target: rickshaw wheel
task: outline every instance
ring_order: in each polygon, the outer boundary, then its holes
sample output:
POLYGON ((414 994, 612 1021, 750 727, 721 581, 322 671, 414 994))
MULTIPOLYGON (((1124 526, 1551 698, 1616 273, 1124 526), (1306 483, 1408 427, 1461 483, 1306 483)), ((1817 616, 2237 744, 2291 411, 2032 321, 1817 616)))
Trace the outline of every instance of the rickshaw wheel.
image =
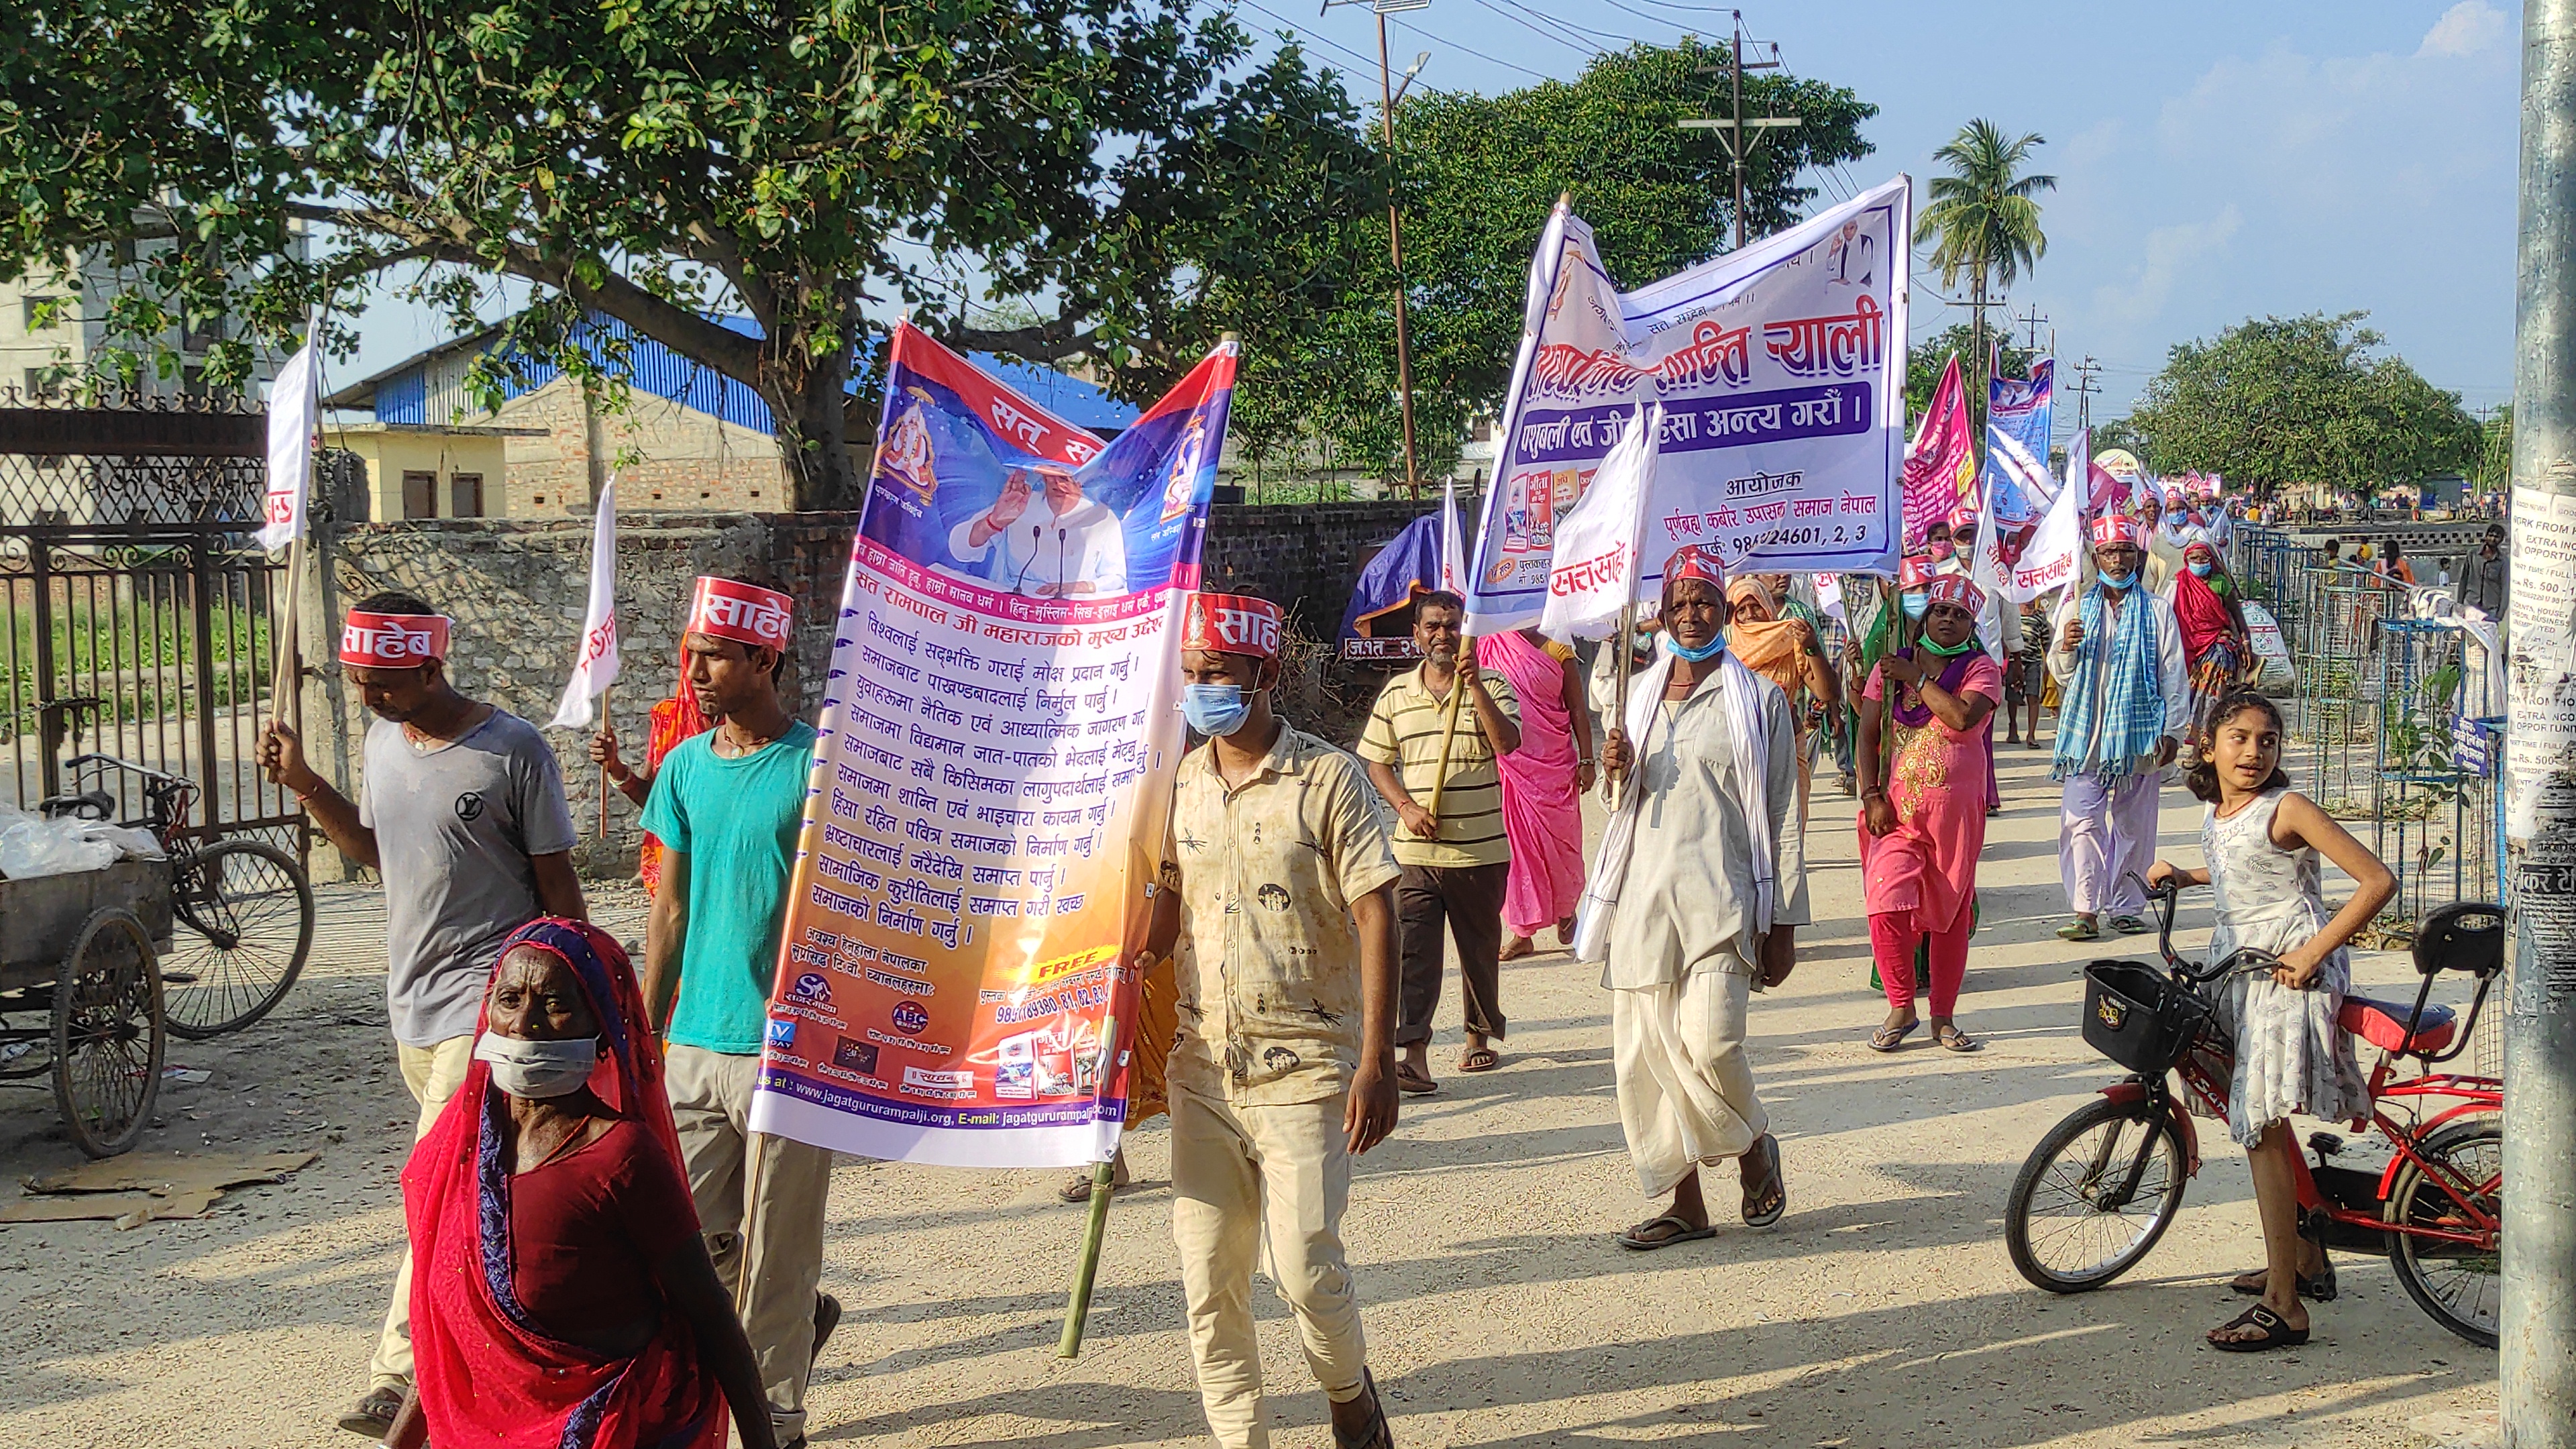
POLYGON ((109 1157, 131 1149, 149 1123, 162 1073, 166 1043, 162 992, 155 953, 140 919, 123 908, 107 908, 91 914, 65 958, 55 992, 52 1019, 54 1093, 60 1113, 80 1149, 91 1158, 109 1157))

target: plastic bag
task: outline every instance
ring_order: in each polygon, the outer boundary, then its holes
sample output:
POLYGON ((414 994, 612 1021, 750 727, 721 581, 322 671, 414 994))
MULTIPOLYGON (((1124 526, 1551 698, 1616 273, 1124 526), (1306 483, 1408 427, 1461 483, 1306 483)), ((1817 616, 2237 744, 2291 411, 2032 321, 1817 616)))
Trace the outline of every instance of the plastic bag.
POLYGON ((67 819, 46 821, 23 819, 0 833, 0 878, 25 879, 106 869, 118 858, 118 846, 109 840, 90 838, 83 822, 67 819))
POLYGON ((2266 694, 2290 690, 2296 683, 2295 665, 2283 634, 2274 616, 2260 605, 2249 602, 2242 605, 2259 668, 2253 685, 2266 694))

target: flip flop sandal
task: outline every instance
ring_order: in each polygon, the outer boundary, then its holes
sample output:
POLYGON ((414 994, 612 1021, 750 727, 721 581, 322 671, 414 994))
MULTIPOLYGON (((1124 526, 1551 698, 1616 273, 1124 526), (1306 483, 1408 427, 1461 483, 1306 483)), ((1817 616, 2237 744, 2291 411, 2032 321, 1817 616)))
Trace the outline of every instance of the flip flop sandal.
MULTIPOLYGON (((2304 1274, 2296 1275, 2297 1290, 2301 1296, 2316 1302, 2332 1302, 2339 1296, 2339 1287, 2333 1266, 2330 1259, 2320 1274, 2313 1277, 2304 1274)), ((2230 1292, 2244 1296, 2261 1296, 2263 1285, 2244 1281, 2261 1275, 2266 1270, 2253 1270, 2228 1281, 2230 1292)))
POLYGON ((1775 1198, 1767 1207, 1757 1212, 1753 1195, 1748 1189, 1743 1204, 1743 1218, 1748 1227, 1765 1228, 1777 1223, 1785 1213, 1787 1202, 1787 1191, 1776 1137, 1766 1132, 1758 1139, 1752 1150, 1763 1154, 1775 1198))
POLYGON ((1948 1051, 1964 1054, 1982 1051, 1983 1043, 1953 1025, 1936 1031, 1934 1035, 1935 1043, 1948 1051))
POLYGON ((1497 960, 1502 961, 1511 961, 1527 957, 1537 950, 1536 944, 1532 938, 1523 936, 1509 938, 1498 953, 1497 960))
POLYGON ((1501 1064, 1499 1054, 1488 1048, 1462 1054, 1457 1070, 1463 1073, 1479 1073, 1493 1071, 1501 1064))
POLYGON ((2062 939, 2070 941, 2089 941, 2098 939, 2101 933, 2098 925, 2075 919, 2055 929, 2055 934, 2062 939))
POLYGON ((1363 1385, 1372 1405, 1371 1422, 1360 1438, 1346 1437, 1337 1425, 1333 1431, 1336 1449, 1393 1449, 1391 1432, 1371 1374, 1363 1368, 1363 1385))
POLYGON ((1400 1092, 1419 1095, 1435 1092, 1438 1086, 1436 1081, 1407 1063, 1400 1063, 1396 1069, 1396 1083, 1400 1092))
POLYGON ((1898 1028, 1882 1027, 1873 1032, 1867 1043, 1871 1050, 1882 1053, 1892 1053, 1921 1026, 1919 1019, 1898 1028))
POLYGON ((1623 1248, 1635 1251, 1651 1251, 1679 1243, 1706 1239, 1716 1236, 1716 1228, 1712 1225, 1694 1227, 1685 1220, 1669 1213, 1636 1225, 1618 1235, 1615 1241, 1623 1248), (1672 1234, 1653 1237, 1645 1236, 1649 1231, 1668 1224, 1676 1230, 1672 1234))
POLYGON ((2249 1353, 2301 1346, 2309 1342, 2310 1330, 2292 1328, 2268 1306, 2258 1303, 2222 1327, 2221 1331, 2251 1326, 2264 1330, 2262 1337, 2250 1339, 2207 1339, 2212 1348, 2226 1352, 2249 1353))
POLYGON ((2124 935, 2135 935, 2147 933, 2153 929, 2143 918, 2132 915, 2112 916, 2108 923, 2112 929, 2124 935))

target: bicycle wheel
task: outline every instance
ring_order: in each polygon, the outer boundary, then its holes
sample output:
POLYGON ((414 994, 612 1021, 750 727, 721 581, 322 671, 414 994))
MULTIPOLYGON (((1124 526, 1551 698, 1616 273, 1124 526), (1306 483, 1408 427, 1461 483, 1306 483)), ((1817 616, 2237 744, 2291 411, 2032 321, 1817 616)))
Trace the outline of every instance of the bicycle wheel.
POLYGON ((2005 1220, 2006 1241, 2014 1265, 2033 1285, 2060 1294, 2088 1291, 2113 1281, 2145 1256, 2175 1218, 2188 1180, 2188 1160, 2177 1128, 2164 1116, 2146 1117, 2135 1107, 2097 1098, 2054 1126, 2028 1157, 2011 1190, 2005 1220))
POLYGON ((249 1026, 275 1007, 296 980, 310 949, 316 915, 311 888, 292 857, 276 847, 254 840, 228 839, 207 847, 181 868, 173 886, 176 927, 163 975, 170 1030, 187 1039, 203 1039, 249 1026))
MULTIPOLYGON (((2391 1264, 2405 1290, 2427 1314, 2458 1336, 2489 1349, 2497 1346, 2501 1294, 2500 1247, 2459 1244, 2391 1232, 2391 1264)), ((2494 1117, 2458 1121, 2436 1132, 2415 1150, 2467 1190, 2467 1201, 2500 1222, 2502 1213, 2502 1128, 2494 1117)), ((2475 1232, 2477 1226, 2452 1191, 2412 1161, 2402 1163, 2382 1213, 2388 1223, 2475 1232)))
POLYGON ((128 911, 111 907, 92 914, 65 958, 55 990, 52 1024, 54 1090, 60 1114, 80 1150, 92 1158, 114 1157, 133 1146, 149 1123, 164 1063, 165 1045, 163 1002, 153 949, 142 924, 128 911))

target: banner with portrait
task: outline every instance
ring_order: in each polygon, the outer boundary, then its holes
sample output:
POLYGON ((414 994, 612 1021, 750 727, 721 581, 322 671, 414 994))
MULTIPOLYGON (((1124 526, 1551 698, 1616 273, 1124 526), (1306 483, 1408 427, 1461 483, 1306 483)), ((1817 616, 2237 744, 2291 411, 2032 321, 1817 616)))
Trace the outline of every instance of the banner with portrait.
POLYGON ((1174 629, 1196 573, 1237 360, 1224 344, 1112 443, 1056 418, 907 324, 893 335, 883 423, 842 599, 751 1127, 866 1157, 963 1166, 1066 1166, 1106 1160, 1126 1119, 1136 1054, 1167 1045, 1140 1039, 1133 949, 1142 943, 1182 737, 1174 629))
POLYGON ((1622 294, 1607 274, 1588 227, 1560 202, 1533 260, 1523 334, 1476 546, 1466 626, 1477 635, 1536 622, 1547 597, 1556 521, 1569 511, 1640 408, 1661 402, 1660 463, 1641 562, 1650 594, 1671 551, 1685 543, 1713 547, 1730 566, 1767 571, 1893 571, 1902 450, 1910 184, 1901 177, 1795 227, 1638 290, 1622 294))

